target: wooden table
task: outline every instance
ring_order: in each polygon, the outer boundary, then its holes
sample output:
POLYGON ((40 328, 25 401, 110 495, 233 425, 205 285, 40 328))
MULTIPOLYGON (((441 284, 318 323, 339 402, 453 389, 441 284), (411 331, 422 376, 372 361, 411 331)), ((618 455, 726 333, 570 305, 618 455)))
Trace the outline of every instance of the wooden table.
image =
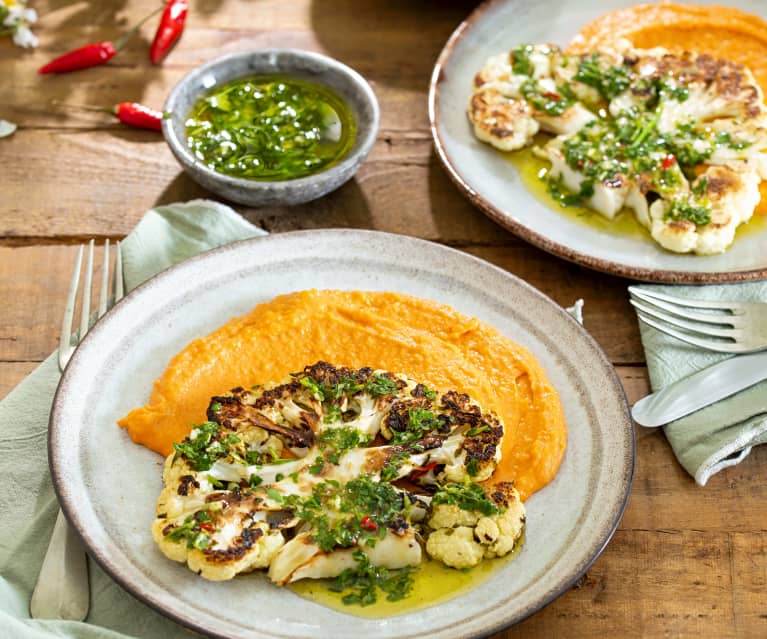
MULTIPOLYGON (((209 195, 183 174, 158 134, 122 128, 107 115, 61 111, 50 106, 51 99, 102 106, 132 99, 159 108, 172 85, 189 69, 224 52, 271 46, 304 48, 324 52, 356 68, 371 81, 382 106, 381 128, 373 152, 354 180, 320 201, 294 208, 238 209, 250 220, 271 232, 330 227, 364 228, 410 234, 452 246, 481 257, 521 277, 564 306, 580 297, 585 300, 585 325, 607 353, 633 402, 648 392, 648 380, 635 317, 627 301, 627 281, 575 266, 530 246, 488 220, 463 198, 444 173, 433 151, 426 108, 427 85, 432 65, 449 34, 476 3, 457 0, 195 0, 184 37, 160 68, 149 65, 146 49, 154 28, 151 23, 107 66, 64 76, 38 76, 35 69, 52 57, 86 42, 112 38, 157 6, 156 0, 77 2, 33 0, 41 16, 39 49, 25 53, 4 40, 0 45, 3 82, 0 91, 0 117, 19 123, 20 131, 0 144, 0 398, 54 349, 75 247, 87 237, 120 239, 152 205, 209 195)), ((661 431, 637 428, 636 470, 631 500, 617 532, 604 552, 578 584, 536 615, 496 637, 767 637, 767 480, 767 447, 755 450, 746 461, 715 476, 702 490, 677 463, 661 431)))

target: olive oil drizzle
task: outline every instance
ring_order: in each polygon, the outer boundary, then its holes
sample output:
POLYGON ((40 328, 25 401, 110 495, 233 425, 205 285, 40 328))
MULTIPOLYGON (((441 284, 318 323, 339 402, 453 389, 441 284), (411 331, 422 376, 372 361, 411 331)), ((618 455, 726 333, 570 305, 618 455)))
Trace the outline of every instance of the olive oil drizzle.
POLYGON ((235 177, 259 180, 289 180, 314 174, 336 165, 351 150, 356 137, 356 123, 349 108, 340 97, 324 86, 282 75, 260 75, 237 80, 215 89, 199 99, 190 112, 186 122, 187 145, 197 159, 215 171, 235 177))
POLYGON ((510 554, 504 557, 483 561, 473 568, 461 570, 450 568, 438 561, 425 557, 423 562, 414 570, 412 591, 406 598, 396 601, 389 601, 384 597, 379 597, 375 603, 369 605, 347 604, 343 602, 343 594, 334 592, 328 589, 328 585, 333 580, 302 580, 287 586, 294 592, 302 597, 348 615, 365 618, 382 618, 409 613, 448 601, 484 583, 515 559, 524 543, 524 533, 510 554))

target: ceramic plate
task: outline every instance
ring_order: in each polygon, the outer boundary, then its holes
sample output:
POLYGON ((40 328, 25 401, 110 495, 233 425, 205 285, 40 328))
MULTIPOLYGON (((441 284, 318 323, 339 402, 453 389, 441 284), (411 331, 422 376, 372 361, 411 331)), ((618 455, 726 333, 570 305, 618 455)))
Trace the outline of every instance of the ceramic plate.
POLYGON ((268 236, 214 250, 169 269, 132 292, 93 328, 72 358, 55 397, 50 427, 50 453, 54 482, 64 512, 82 536, 92 556, 128 591, 168 616, 207 635, 230 638, 333 639, 428 637, 432 639, 473 637, 488 634, 532 614, 571 586, 603 549, 620 519, 629 491, 634 459, 634 436, 624 392, 608 360, 584 329, 552 301, 510 274, 464 253, 412 238, 365 231, 309 231, 268 236), (161 554, 150 537, 156 498, 161 489, 161 457, 133 443, 114 421, 147 401, 153 382, 163 371, 170 357, 195 338, 206 335, 228 319, 280 294, 307 288, 329 288, 395 291, 436 300, 492 325, 532 351, 545 367, 561 397, 570 431, 566 456, 555 480, 528 500, 526 543, 516 558, 481 585, 456 600, 409 614, 378 620, 361 619, 336 612, 272 585, 264 575, 248 575, 223 583, 207 582, 161 554))
MULTIPOLYGON (((647 281, 696 283, 738 281, 767 277, 767 253, 764 249, 765 233, 748 234, 737 239, 726 253, 716 256, 677 255, 663 250, 650 238, 632 237, 600 231, 568 218, 539 201, 522 183, 515 167, 499 151, 475 138, 466 113, 472 78, 490 56, 510 49, 520 43, 549 42, 566 45, 583 25, 612 9, 638 4, 631 0, 492 0, 482 4, 455 31, 443 50, 435 67, 430 87, 429 108, 432 132, 439 157, 453 180, 469 199, 492 219, 526 240, 549 252, 588 267, 623 276, 647 281)), ((767 19, 767 8, 762 0, 740 0, 730 3, 767 19)), ((697 4, 716 4, 705 0, 697 0, 697 4)))

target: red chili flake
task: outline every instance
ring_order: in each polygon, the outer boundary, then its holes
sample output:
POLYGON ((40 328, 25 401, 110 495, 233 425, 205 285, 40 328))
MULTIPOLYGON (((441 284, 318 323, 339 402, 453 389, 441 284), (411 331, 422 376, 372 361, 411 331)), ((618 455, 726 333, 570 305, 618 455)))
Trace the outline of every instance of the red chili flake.
POLYGON ((210 532, 214 532, 215 530, 214 526, 211 524, 207 522, 203 522, 199 524, 202 531, 203 530, 210 532))
POLYGON ((675 164, 676 160, 675 156, 672 154, 668 154, 663 160, 661 164, 661 169, 666 170, 670 168, 675 164))
POLYGON ((364 529, 370 531, 375 531, 378 527, 377 523, 373 520, 367 515, 366 515, 361 519, 360 526, 364 529))
POLYGON ((546 92, 542 94, 544 95, 542 96, 555 100, 561 100, 561 95, 555 92, 546 92))
POLYGON ((426 474, 438 465, 437 462, 433 462, 424 466, 419 469, 413 470, 410 475, 414 478, 417 478, 426 474))

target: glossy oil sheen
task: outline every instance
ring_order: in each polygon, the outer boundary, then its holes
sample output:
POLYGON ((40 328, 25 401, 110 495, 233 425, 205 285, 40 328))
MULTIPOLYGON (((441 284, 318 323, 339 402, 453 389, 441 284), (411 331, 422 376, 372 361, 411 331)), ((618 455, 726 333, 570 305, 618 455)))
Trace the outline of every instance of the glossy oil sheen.
MULTIPOLYGON (((654 243, 649 231, 642 226, 631 211, 625 209, 618 213, 615 219, 610 220, 597 212, 581 206, 571 206, 563 207, 550 193, 545 182, 539 176, 550 167, 550 163, 534 155, 530 146, 520 150, 504 154, 516 168, 525 187, 541 202, 570 220, 601 233, 646 240, 650 243, 654 243)), ((748 222, 739 226, 736 231, 735 242, 740 238, 754 236, 767 231, 767 216, 754 214, 748 222)), ((540 140, 541 144, 546 140, 540 140)))
POLYGON ((217 172, 235 177, 256 180, 289 180, 315 174, 331 167, 347 155, 354 143, 356 135, 356 122, 347 104, 327 87, 284 75, 275 74, 252 76, 236 80, 214 89, 199 99, 189 113, 186 123, 187 144, 195 157, 217 172))
POLYGON ((518 553, 523 544, 518 542, 512 552, 506 557, 484 561, 474 568, 463 570, 450 568, 439 562, 427 558, 418 568, 414 576, 413 590, 407 598, 393 602, 387 601, 380 591, 378 601, 374 604, 366 606, 344 604, 342 600, 343 594, 330 591, 328 587, 333 581, 307 579, 292 584, 288 587, 301 596, 335 610, 359 617, 375 619, 413 612, 431 606, 447 601, 468 591, 484 582, 499 569, 508 564, 518 553))

